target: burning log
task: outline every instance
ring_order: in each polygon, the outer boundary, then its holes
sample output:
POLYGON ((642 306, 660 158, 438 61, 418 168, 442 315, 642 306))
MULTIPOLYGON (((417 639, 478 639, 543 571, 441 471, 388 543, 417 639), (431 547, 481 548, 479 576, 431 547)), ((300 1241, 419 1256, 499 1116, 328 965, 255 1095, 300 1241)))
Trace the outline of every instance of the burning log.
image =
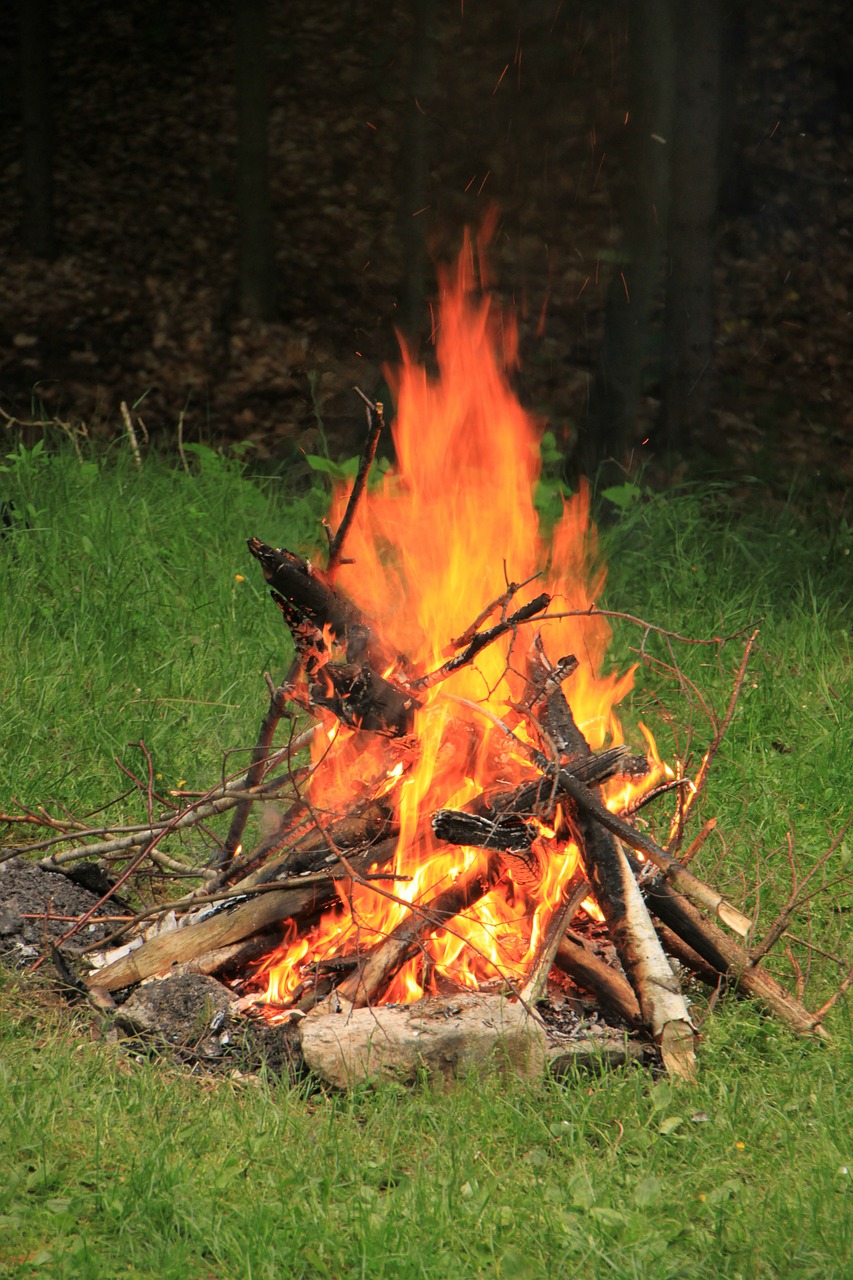
POLYGON ((370 953, 365 964, 344 980, 337 989, 338 998, 357 1008, 370 1004, 402 966, 418 952, 423 939, 479 900, 497 880, 500 874, 500 862, 494 858, 476 865, 426 905, 411 904, 408 916, 392 930, 387 939, 370 953))
MULTIPOLYGON (((328 662, 318 668, 316 678, 309 681, 309 705, 322 707, 332 712, 341 723, 353 728, 396 736, 404 736, 412 732, 414 712, 419 703, 413 694, 406 692, 379 675, 366 663, 359 665, 328 662)), ((306 664, 307 674, 313 675, 310 664, 306 664)))

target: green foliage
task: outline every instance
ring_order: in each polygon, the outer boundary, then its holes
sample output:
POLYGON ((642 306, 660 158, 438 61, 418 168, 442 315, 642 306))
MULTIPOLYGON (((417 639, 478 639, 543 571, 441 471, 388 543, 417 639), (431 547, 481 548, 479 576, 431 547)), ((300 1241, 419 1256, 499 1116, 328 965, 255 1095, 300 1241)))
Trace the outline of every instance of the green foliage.
MULTIPOLYGON (((329 456, 305 454, 305 459, 313 471, 328 477, 330 484, 335 486, 343 484, 351 485, 357 474, 361 459, 357 455, 341 461, 334 461, 329 456)), ((368 489, 376 488, 392 466, 389 458, 375 458, 368 477, 368 489)))
POLYGON ((553 433, 545 431, 540 442, 540 458, 541 470, 534 496, 534 503, 543 531, 546 535, 562 514, 564 502, 571 494, 571 490, 565 481, 563 471, 565 460, 553 433))

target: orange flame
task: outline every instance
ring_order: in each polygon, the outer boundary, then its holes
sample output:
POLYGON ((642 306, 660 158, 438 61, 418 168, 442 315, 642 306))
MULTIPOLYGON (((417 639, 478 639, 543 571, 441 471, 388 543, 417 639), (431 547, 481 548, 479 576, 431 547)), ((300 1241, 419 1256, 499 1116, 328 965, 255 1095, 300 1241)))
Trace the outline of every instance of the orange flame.
MULTIPOLYGON (((263 964, 269 1002, 286 1002, 298 986, 301 964, 374 947, 407 915, 407 903, 425 903, 482 859, 484 851, 443 845, 433 837, 428 819, 439 808, 459 808, 487 789, 511 789, 538 775, 523 754, 493 721, 495 716, 527 742, 526 725, 516 709, 524 696, 526 655, 538 630, 552 665, 567 653, 577 656, 578 668, 562 685, 579 727, 593 749, 624 740, 613 708, 633 686, 633 669, 620 676, 601 671, 611 632, 606 618, 590 611, 605 582, 585 489, 569 500, 548 545, 541 537, 533 497, 539 470, 539 432, 510 389, 505 367, 515 359, 515 326, 472 291, 475 263, 467 241, 455 274, 444 276, 436 343, 437 378, 432 379, 405 350, 395 389, 398 409, 393 431, 398 466, 359 504, 345 552, 356 564, 340 569, 337 585, 359 605, 389 653, 405 654, 410 665, 385 672, 390 679, 405 682, 408 672, 432 672, 455 652, 450 641, 466 634, 487 602, 498 601, 482 629, 545 589, 553 598, 547 614, 508 633, 425 693, 415 717, 415 747, 407 764, 388 765, 387 740, 329 723, 311 785, 312 799, 327 811, 346 811, 358 794, 376 793, 381 778, 397 800, 399 835, 393 871, 399 878, 384 892, 356 882, 308 934, 289 940, 263 964), (529 583, 501 604, 508 583, 529 583)), ((444 979, 470 988, 495 979, 521 982, 534 957, 544 916, 558 902, 580 860, 566 828, 544 831, 533 846, 540 873, 534 885, 507 872, 477 903, 431 935, 421 954, 402 968, 383 997, 387 1001, 412 1001, 444 979)), ((330 522, 339 524, 348 495, 342 490, 334 496, 330 522)), ((610 804, 625 804, 623 785, 610 804)))

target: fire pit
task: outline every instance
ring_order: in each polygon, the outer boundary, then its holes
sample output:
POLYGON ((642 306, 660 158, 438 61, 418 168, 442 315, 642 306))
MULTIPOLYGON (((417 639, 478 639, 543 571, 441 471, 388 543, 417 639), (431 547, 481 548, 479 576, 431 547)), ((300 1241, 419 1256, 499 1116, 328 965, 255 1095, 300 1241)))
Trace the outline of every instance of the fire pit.
POLYGON ((137 843, 141 859, 173 830, 233 807, 231 827, 204 890, 172 906, 172 929, 142 921, 130 942, 97 957, 86 984, 102 994, 186 968, 226 977, 237 1009, 281 1023, 299 1036, 305 1060, 337 1085, 386 1074, 411 1076, 421 1065, 444 1073, 495 1056, 523 1074, 541 1071, 549 1053, 539 1008, 551 974, 568 974, 628 1031, 644 1035, 670 1073, 692 1076, 696 1033, 677 973, 685 968, 714 983, 727 977, 801 1032, 820 1032, 820 1021, 774 981, 743 942, 751 922, 687 866, 702 837, 678 860, 686 823, 734 706, 754 636, 748 639, 727 715, 694 780, 678 777, 661 759, 646 727, 642 753, 625 744, 616 709, 633 684, 634 668, 620 674, 605 670, 611 623, 595 603, 604 582, 585 490, 571 498, 547 542, 542 538, 533 498, 539 458, 536 426, 511 393, 505 371, 515 352, 513 327, 472 292, 473 255, 467 245, 454 278, 446 275, 436 330, 437 380, 406 355, 397 381, 394 441, 398 464, 370 491, 366 483, 383 423, 383 406, 367 401, 368 439, 355 483, 333 496, 326 566, 252 537, 248 542, 294 641, 295 659, 283 682, 270 685, 270 702, 249 771, 151 827, 137 843), (252 804, 285 788, 292 798, 271 832, 249 851, 242 844, 252 804), (664 844, 635 821, 640 809, 662 795, 675 804, 664 844), (291 730, 285 746, 273 746, 282 722, 291 730), (297 713, 312 717, 313 726, 296 733, 297 713))

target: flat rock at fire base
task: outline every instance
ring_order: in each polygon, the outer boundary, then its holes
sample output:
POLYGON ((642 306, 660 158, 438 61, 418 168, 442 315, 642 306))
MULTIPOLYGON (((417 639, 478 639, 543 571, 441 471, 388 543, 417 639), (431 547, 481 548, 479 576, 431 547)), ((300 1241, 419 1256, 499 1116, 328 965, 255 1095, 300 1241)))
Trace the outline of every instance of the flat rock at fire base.
POLYGON ((411 1081, 424 1069, 432 1076, 449 1080, 469 1070, 500 1070, 526 1078, 540 1078, 546 1069, 547 1043, 543 1029, 518 1002, 512 1002, 500 996, 466 993, 448 997, 431 998, 414 1004, 311 1014, 301 1024, 301 1045, 306 1067, 332 1085, 343 1088, 384 1080, 411 1081))

